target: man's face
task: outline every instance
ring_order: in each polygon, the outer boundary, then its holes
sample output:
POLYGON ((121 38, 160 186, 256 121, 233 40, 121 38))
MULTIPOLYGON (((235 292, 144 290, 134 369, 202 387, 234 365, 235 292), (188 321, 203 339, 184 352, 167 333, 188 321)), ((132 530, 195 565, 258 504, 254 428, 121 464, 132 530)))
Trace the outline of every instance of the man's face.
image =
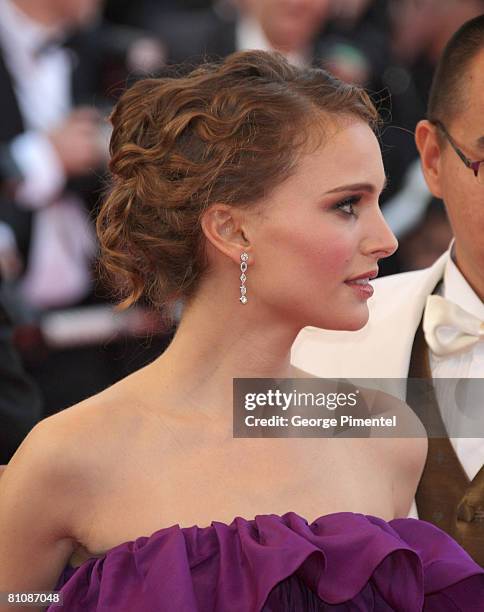
POLYGON ((71 28, 76 28, 85 26, 94 20, 100 11, 104 0, 51 0, 53 10, 64 27, 71 28))
MULTIPOLYGON (((455 238, 457 260, 464 274, 480 294, 484 287, 484 186, 478 182, 472 170, 467 167, 444 138, 439 165, 440 197, 444 200, 455 238)), ((447 129, 455 143, 471 161, 484 160, 484 48, 475 58, 461 82, 464 94, 464 102, 462 109, 454 119, 448 121, 447 129)))
POLYGON ((294 51, 304 48, 310 44, 313 38, 321 28, 328 13, 329 7, 329 0, 243 0, 241 4, 261 25, 272 46, 280 50, 294 51))

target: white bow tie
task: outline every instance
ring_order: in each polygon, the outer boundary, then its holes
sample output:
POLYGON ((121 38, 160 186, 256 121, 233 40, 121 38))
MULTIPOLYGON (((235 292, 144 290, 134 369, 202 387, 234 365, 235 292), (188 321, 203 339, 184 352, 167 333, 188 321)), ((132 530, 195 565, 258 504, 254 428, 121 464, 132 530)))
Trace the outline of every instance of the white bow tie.
POLYGON ((423 320, 423 329, 427 343, 434 354, 438 356, 445 356, 461 352, 484 340, 484 322, 455 304, 438 295, 430 295, 427 299, 423 320))

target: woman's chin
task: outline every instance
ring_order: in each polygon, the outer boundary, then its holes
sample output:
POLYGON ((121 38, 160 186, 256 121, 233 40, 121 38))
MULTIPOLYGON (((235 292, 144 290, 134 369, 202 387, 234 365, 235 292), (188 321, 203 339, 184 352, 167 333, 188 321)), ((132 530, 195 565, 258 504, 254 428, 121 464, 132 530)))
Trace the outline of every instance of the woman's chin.
POLYGON ((341 312, 338 317, 321 319, 312 323, 306 324, 313 327, 318 327, 323 329, 337 331, 357 331, 363 328, 367 323, 369 319, 369 311, 365 304, 364 308, 360 308, 358 313, 353 312, 347 316, 342 316, 341 312))
POLYGON ((363 318, 363 317, 358 320, 354 320, 349 323, 346 327, 340 329, 343 329, 349 331, 357 331, 363 328, 367 323, 369 319, 368 315, 367 316, 363 318))

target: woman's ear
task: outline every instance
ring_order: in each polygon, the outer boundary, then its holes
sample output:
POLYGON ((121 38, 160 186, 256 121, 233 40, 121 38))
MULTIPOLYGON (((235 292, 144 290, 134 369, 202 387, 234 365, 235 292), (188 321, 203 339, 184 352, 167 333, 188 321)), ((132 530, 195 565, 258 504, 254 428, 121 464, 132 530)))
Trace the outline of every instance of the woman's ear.
POLYGON ((244 211, 224 204, 214 204, 204 212, 201 221, 202 230, 206 238, 212 246, 232 259, 235 263, 240 263, 240 257, 241 251, 250 251, 250 243, 246 235, 246 230, 244 227, 244 211))
POLYGON ((435 197, 442 198, 441 177, 441 160, 442 154, 440 141, 436 126, 427 120, 420 120, 416 127, 415 136, 416 145, 420 155, 423 174, 430 190, 435 197))

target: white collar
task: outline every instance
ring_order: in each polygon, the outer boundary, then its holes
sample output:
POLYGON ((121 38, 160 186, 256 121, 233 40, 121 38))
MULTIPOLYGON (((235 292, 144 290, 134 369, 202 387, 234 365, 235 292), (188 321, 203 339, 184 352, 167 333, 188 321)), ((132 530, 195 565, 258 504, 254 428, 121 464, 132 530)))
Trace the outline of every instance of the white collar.
MULTIPOLYGON (((237 50, 244 50, 257 49, 265 51, 274 51, 264 32, 260 24, 254 19, 247 15, 241 15, 236 24, 236 44, 237 50)), ((297 66, 303 67, 310 64, 309 59, 311 55, 307 52, 289 52, 291 53, 283 53, 289 62, 297 66)))
POLYGON ((28 17, 24 12, 20 10, 12 0, 0 0, 0 29, 2 41, 6 51, 12 53, 24 52, 31 55, 45 44, 59 36, 59 32, 57 28, 46 26, 28 17))
POLYGON ((479 318, 484 320, 484 304, 471 287, 455 263, 453 258, 454 244, 452 243, 450 251, 450 255, 446 263, 444 274, 443 292, 443 296, 459 306, 469 313, 479 318))

